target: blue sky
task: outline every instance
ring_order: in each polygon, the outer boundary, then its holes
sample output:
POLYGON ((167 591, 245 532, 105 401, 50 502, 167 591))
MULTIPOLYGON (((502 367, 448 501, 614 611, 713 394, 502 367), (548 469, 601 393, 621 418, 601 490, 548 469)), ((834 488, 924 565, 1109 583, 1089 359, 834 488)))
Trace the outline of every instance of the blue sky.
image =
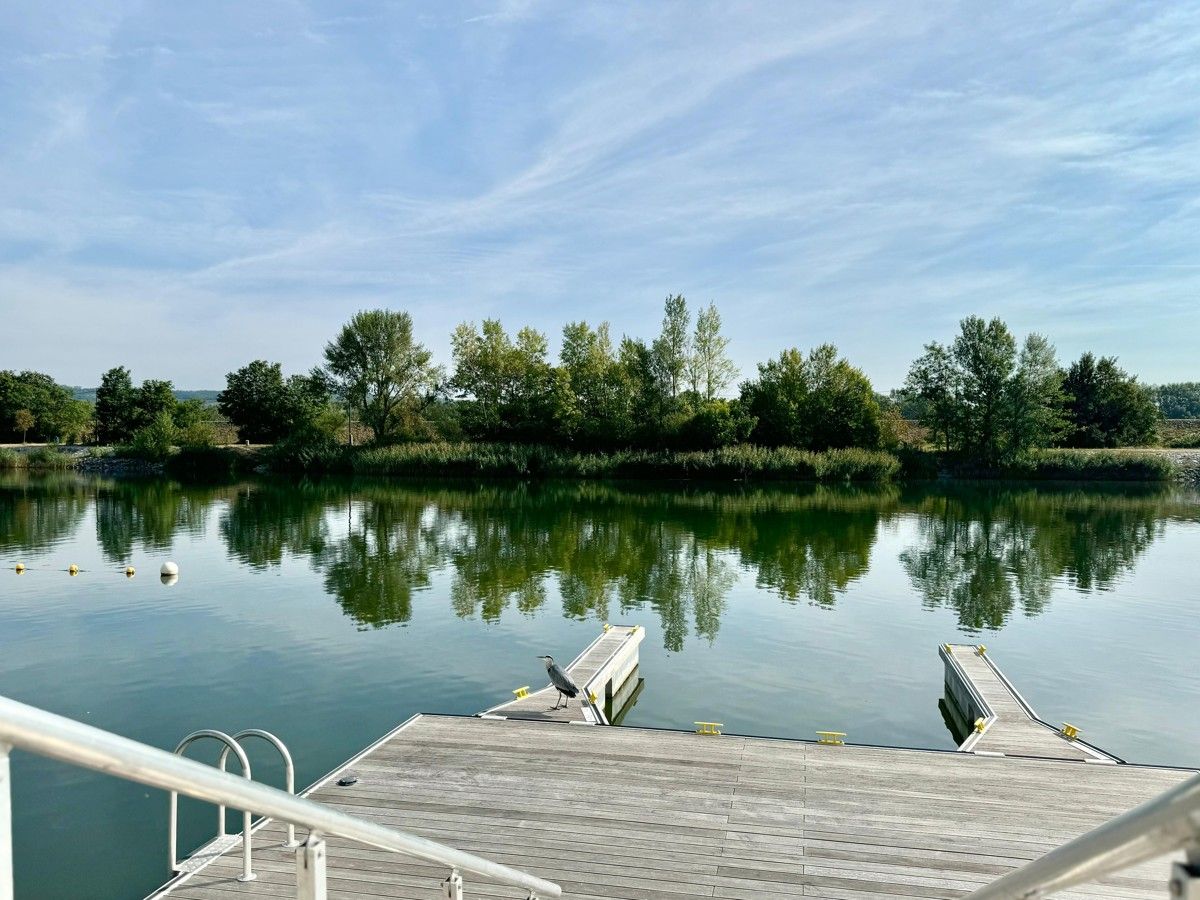
POLYGON ((0 307, 6 335, 0 368, 39 368, 68 383, 95 384, 102 369, 124 362, 138 378, 169 377, 182 387, 220 387, 226 371, 262 356, 299 371, 319 362, 323 345, 354 310, 382 305, 411 311, 419 336, 447 363, 449 332, 457 322, 491 317, 548 331, 553 347, 567 320, 611 321, 614 332, 652 336, 668 291, 721 308, 742 374, 785 347, 833 342, 883 389, 897 385, 925 340, 949 337, 964 314, 1001 315, 1017 333, 1046 332, 1067 359, 1086 349, 1114 355, 1149 382, 1200 378, 1200 4, 1188 3, 646 3, 491 0, 470 3, 230 2, 16 2, 0 7, 0 307))

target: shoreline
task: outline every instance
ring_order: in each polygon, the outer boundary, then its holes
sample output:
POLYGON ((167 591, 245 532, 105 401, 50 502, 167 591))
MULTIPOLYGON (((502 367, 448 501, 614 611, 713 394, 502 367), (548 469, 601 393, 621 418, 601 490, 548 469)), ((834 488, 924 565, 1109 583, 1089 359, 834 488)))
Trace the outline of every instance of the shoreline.
POLYGON ((1003 470, 988 470, 965 463, 948 464, 944 457, 928 451, 830 451, 815 453, 787 448, 732 447, 716 451, 621 451, 581 454, 542 445, 413 444, 382 448, 326 448, 326 456, 310 466, 271 465, 269 446, 234 445, 177 451, 165 462, 118 455, 110 448, 27 444, 0 446, 0 453, 54 455, 43 464, 0 466, 0 471, 54 472, 61 471, 120 478, 174 477, 186 480, 248 475, 358 476, 380 478, 463 478, 493 480, 637 481, 743 484, 839 484, 876 485, 943 482, 1170 484, 1200 487, 1200 448, 1123 448, 1115 450, 1040 451, 1032 460, 1003 470))

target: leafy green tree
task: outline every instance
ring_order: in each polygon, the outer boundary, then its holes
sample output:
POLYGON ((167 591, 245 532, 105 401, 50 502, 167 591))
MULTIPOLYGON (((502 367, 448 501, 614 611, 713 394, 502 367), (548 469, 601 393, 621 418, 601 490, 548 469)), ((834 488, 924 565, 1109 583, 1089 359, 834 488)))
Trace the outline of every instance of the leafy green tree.
POLYGON ((869 379, 859 370, 837 356, 837 348, 827 344, 812 350, 807 358, 797 349, 785 350, 778 358, 758 366, 759 378, 742 384, 741 400, 746 412, 756 420, 751 436, 755 442, 773 446, 786 445, 815 450, 843 447, 878 448, 881 438, 881 412, 869 379))
POLYGON ((959 431, 959 409, 960 377, 949 348, 936 341, 925 345, 924 352, 911 366, 904 390, 904 398, 917 403, 916 416, 920 422, 947 451, 957 444, 959 431))
POLYGON ((421 433, 424 426, 422 411, 438 397, 442 379, 441 370, 432 364, 432 353, 414 339, 411 318, 408 313, 388 310, 370 310, 357 313, 325 348, 326 368, 351 406, 359 410, 363 422, 373 430, 378 443, 386 444, 421 433))
POLYGON ((1185 382, 1161 385, 1152 389, 1162 415, 1168 419, 1193 419, 1200 418, 1200 382, 1185 382))
POLYGON ((567 392, 565 378, 547 362, 548 345, 544 335, 529 327, 521 328, 514 340, 509 338, 498 320, 485 320, 480 331, 467 322, 458 326, 452 336, 452 347, 455 369, 450 385, 471 401, 463 406, 461 416, 463 427, 470 436, 487 440, 544 441, 553 439, 557 431, 556 423, 567 392))
POLYGON ((1145 444, 1154 441, 1160 414, 1150 390, 1139 384, 1136 377, 1130 375, 1118 366, 1115 357, 1103 357, 1097 360, 1092 353, 1084 353, 1067 371, 1063 387, 1069 398, 1067 408, 1070 427, 1065 439, 1066 445, 1076 447, 1112 447, 1145 444))
MULTIPOLYGON (((56 383, 51 377, 43 373, 28 371, 18 373, 0 370, 0 434, 9 439, 32 436, 37 441, 71 440, 79 430, 86 430, 86 416, 80 429, 81 411, 69 389, 56 383), (34 417, 34 424, 27 429, 16 428, 16 416, 19 410, 27 410, 34 417)), ((82 404, 83 412, 90 412, 89 404, 82 404)))
POLYGON ((1006 325, 997 317, 986 323, 981 317, 973 316, 963 320, 951 351, 959 380, 959 415, 965 447, 975 458, 989 464, 998 462, 1006 449, 1004 429, 1009 386, 1016 363, 1016 341, 1006 325))
POLYGON ((182 447, 211 447, 215 442, 214 417, 215 409, 200 398, 190 398, 178 402, 172 414, 176 440, 182 447))
POLYGON ((920 420, 945 450, 961 452, 976 461, 992 466, 1034 447, 1053 446, 1065 429, 1062 380, 1053 345, 1041 335, 1031 334, 1024 340, 1019 355, 1015 338, 999 318, 986 321, 974 316, 961 320, 959 333, 950 347, 935 342, 926 345, 924 354, 912 363, 905 387, 905 395, 921 404, 920 420))
POLYGON ((226 387, 218 396, 218 406, 222 413, 238 430, 239 440, 261 443, 277 442, 289 436, 339 431, 342 420, 341 414, 330 410, 331 398, 329 381, 318 372, 302 375, 294 375, 285 380, 279 363, 256 360, 236 371, 228 373, 226 387), (337 424, 332 423, 336 414, 337 424))
POLYGON ((667 395, 672 404, 677 400, 682 389, 687 372, 690 354, 689 329, 690 316, 683 295, 668 295, 665 301, 664 315, 660 336, 651 344, 657 370, 667 395))
POLYGON ((738 373, 736 367, 727 355, 729 340, 721 334, 721 319, 715 304, 710 303, 707 307, 699 311, 692 341, 692 351, 688 360, 688 374, 692 390, 705 401, 712 401, 734 381, 738 373))
POLYGON ((1055 445, 1066 432, 1068 426, 1065 414, 1065 396, 1063 390, 1063 374, 1058 364, 1054 346, 1042 335, 1034 333, 1027 336, 1022 347, 1015 374, 1009 385, 1007 402, 1008 452, 1013 454, 1037 447, 1046 447, 1055 445))
POLYGON ((756 421, 745 413, 740 400, 731 401, 720 398, 710 400, 702 400, 681 428, 675 443, 681 448, 701 450, 715 449, 743 442, 749 437, 756 421))
POLYGON ((270 363, 260 358, 227 375, 225 389, 218 394, 217 401, 219 410, 237 430, 239 440, 255 443, 272 443, 286 436, 286 390, 281 363, 270 363))
POLYGON ((26 438, 28 431, 34 427, 36 421, 34 415, 30 410, 22 408, 17 410, 13 416, 13 422, 15 430, 22 432, 22 443, 26 443, 26 438))
POLYGON ((645 446, 659 446, 662 442, 663 426, 669 399, 663 389, 653 349, 642 340, 623 337, 618 352, 618 379, 619 401, 626 425, 625 434, 627 441, 645 446))
POLYGON ((130 372, 124 367, 116 367, 104 372, 96 392, 95 413, 95 437, 102 444, 116 444, 128 441, 136 429, 137 409, 137 393, 133 385, 130 372))
POLYGON ((565 437, 572 441, 588 447, 619 445, 627 439, 629 430, 628 394, 625 379, 611 341, 607 322, 594 329, 582 321, 564 326, 560 360, 568 389, 567 401, 560 414, 560 427, 565 437))
POLYGON ((163 460, 167 458, 177 437, 175 426, 170 411, 162 410, 151 421, 134 432, 128 444, 129 451, 135 456, 150 460, 163 460))
POLYGON ((149 379, 142 382, 136 393, 134 423, 137 429, 142 429, 159 422, 162 416, 173 417, 177 404, 172 383, 166 380, 149 379))

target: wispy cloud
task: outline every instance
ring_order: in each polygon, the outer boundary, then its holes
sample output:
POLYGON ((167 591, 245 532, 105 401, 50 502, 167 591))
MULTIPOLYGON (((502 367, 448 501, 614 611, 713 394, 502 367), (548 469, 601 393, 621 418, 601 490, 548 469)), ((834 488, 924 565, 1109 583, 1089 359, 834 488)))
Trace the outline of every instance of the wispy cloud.
POLYGON ((674 290, 721 305, 743 371, 785 346, 835 341, 885 387, 896 383, 924 340, 945 336, 964 313, 1002 314, 1018 329, 1049 332, 1065 355, 1089 347, 1116 354, 1150 380, 1195 377, 1191 336, 1200 328, 1198 233, 1200 229, 1200 10, 1180 2, 1135 9, 1114 2, 1058 9, 1016 3, 966 15, 942 5, 468 2, 423 10, 381 2, 345 15, 333 4, 278 1, 212 16, 190 6, 114 6, 70 15, 53 4, 0 17, 0 309, 27 337, 4 364, 45 368, 66 381, 90 382, 117 360, 190 385, 219 384, 224 371, 263 354, 305 369, 346 314, 371 303, 412 309, 423 337, 442 354, 454 321, 491 315, 555 332, 567 319, 612 319, 615 331, 647 334, 657 327, 662 295, 674 290), (62 322, 78 325, 64 342, 62 322))

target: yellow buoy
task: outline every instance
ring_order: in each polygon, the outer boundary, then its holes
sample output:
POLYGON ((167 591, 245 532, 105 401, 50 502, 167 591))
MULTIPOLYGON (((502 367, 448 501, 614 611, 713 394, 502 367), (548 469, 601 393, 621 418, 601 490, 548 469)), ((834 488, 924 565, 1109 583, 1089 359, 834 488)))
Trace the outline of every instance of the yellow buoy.
POLYGON ((15 567, 16 574, 20 575, 25 571, 25 567, 23 563, 18 562, 15 567))
POLYGON ((71 564, 68 569, 69 574, 72 576, 76 576, 79 572, 79 567, 75 564, 71 564))
POLYGON ((125 574, 127 578, 132 578, 136 573, 135 568, 131 566, 127 566, 125 569, 125 574))

